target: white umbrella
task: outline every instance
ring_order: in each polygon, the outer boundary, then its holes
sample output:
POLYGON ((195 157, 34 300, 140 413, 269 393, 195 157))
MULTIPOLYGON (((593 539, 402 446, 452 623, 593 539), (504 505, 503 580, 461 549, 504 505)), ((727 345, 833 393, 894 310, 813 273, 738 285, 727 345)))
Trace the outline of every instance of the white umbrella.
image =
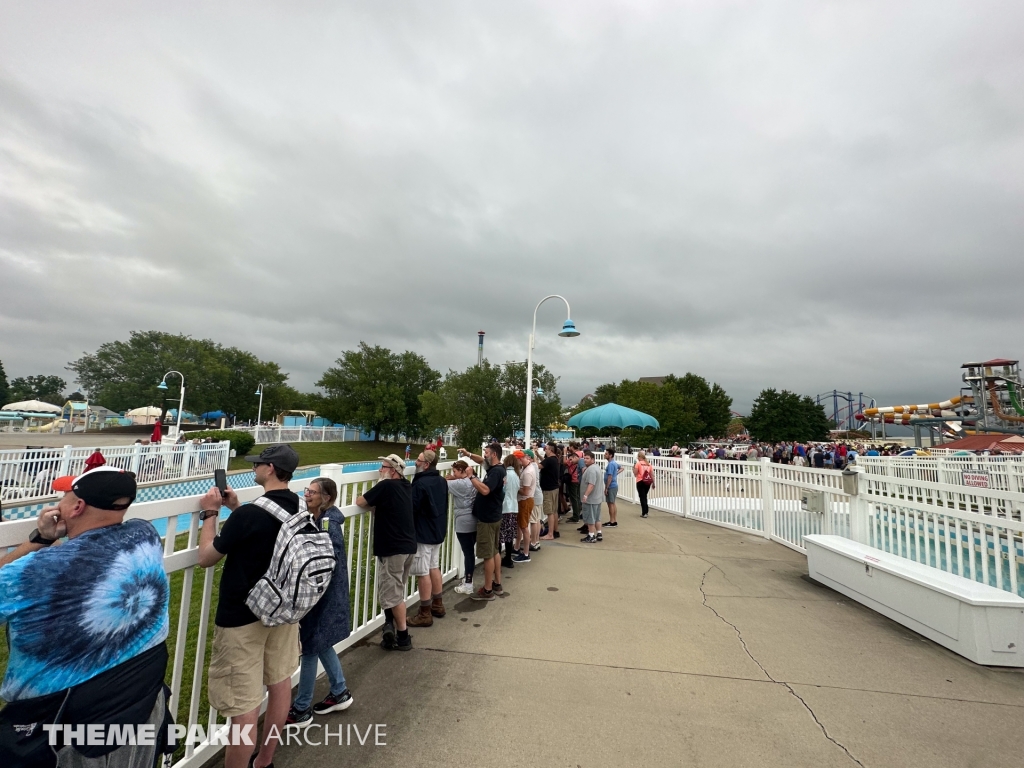
POLYGON ((29 400, 6 404, 0 410, 19 411, 38 413, 54 413, 58 414, 62 413, 62 407, 54 405, 37 400, 29 400))
POLYGON ((149 406, 145 407, 142 407, 126 411, 125 416, 129 417, 132 416, 159 416, 161 413, 161 409, 154 406, 149 406))

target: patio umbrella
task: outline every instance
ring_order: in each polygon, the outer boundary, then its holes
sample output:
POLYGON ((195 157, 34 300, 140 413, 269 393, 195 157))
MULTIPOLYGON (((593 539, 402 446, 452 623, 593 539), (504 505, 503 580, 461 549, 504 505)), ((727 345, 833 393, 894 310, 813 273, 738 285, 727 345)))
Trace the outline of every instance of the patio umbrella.
POLYGON ((50 413, 59 414, 63 411, 62 407, 37 400, 27 400, 5 404, 0 410, 9 411, 21 411, 41 413, 50 413))
POLYGON ((621 429, 628 428, 648 428, 659 429, 660 425, 657 419, 645 413, 613 403, 603 405, 581 412, 569 419, 568 426, 576 428, 594 428, 598 429, 615 428, 621 429))

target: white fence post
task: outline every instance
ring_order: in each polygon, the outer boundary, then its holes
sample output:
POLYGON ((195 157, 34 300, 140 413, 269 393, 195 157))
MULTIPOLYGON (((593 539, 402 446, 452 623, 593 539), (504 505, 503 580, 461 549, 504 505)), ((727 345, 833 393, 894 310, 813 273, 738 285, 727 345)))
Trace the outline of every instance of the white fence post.
POLYGON ((682 458, 683 482, 683 508, 682 510, 684 518, 689 517, 691 513, 692 493, 690 466, 690 458, 684 455, 682 458))
POLYGON ((864 472, 857 472, 856 494, 851 496, 849 505, 850 515, 851 537, 858 543, 868 545, 868 521, 869 503, 867 497, 867 478, 864 472))
POLYGON ((129 470, 138 476, 141 464, 142 449, 143 447, 141 443, 135 443, 134 446, 129 470))
POLYGON ((775 534, 774 517, 774 494, 772 485, 773 473, 770 459, 763 456, 760 460, 762 516, 762 533, 765 538, 770 539, 775 534))
POLYGON ((195 446, 190 442, 185 442, 181 457, 181 472, 180 477, 183 478, 189 476, 193 454, 194 454, 195 446))
POLYGON ((65 445, 64 450, 58 472, 58 476, 65 476, 70 474, 70 466, 73 449, 73 445, 65 445))

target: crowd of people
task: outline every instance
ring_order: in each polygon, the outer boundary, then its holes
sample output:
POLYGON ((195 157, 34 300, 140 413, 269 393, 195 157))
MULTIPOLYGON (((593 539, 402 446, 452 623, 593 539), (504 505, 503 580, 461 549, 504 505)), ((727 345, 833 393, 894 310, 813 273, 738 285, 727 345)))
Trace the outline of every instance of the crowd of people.
MULTIPOLYGON (((9 704, 0 712, 0 765, 85 766, 102 757, 111 765, 148 764, 175 747, 172 739, 153 744, 91 745, 61 741, 47 743, 52 724, 152 724, 160 735, 171 718, 165 684, 170 587, 163 565, 163 542, 150 521, 123 518, 138 494, 136 476, 95 456, 80 476, 55 479, 53 489, 65 493, 57 505, 43 510, 28 541, 0 558, 0 624, 8 625, 10 655, 0 694, 9 704), (94 606, 87 598, 99 589, 120 599, 94 606)), ((236 727, 255 730, 265 689, 269 694, 261 738, 253 743, 231 740, 226 747, 225 768, 268 768, 286 726, 309 727, 318 717, 349 708, 354 702, 334 647, 351 633, 344 515, 336 505, 339 489, 329 477, 310 480, 301 497, 288 488, 299 458, 289 445, 274 445, 249 458, 264 495, 243 505, 233 490, 213 488, 201 498, 197 564, 208 569, 223 561, 207 677, 209 702, 236 727), (255 593, 279 555, 280 536, 299 514, 334 562, 330 579, 297 621, 269 622, 255 593), (327 675, 328 693, 314 704, 315 680, 321 663, 327 675), (290 676, 299 668, 299 684, 293 693, 290 676), (223 506, 231 514, 220 524, 223 506)), ((401 653, 414 647, 410 629, 426 628, 445 616, 441 554, 451 524, 464 558, 464 577, 454 591, 475 601, 490 602, 504 595, 503 572, 534 562, 545 544, 576 531, 584 545, 598 545, 618 525, 617 490, 629 477, 611 447, 577 440, 567 444, 487 445, 479 455, 461 448, 448 476, 439 472, 437 446, 419 452, 411 481, 402 456, 380 456, 379 480, 354 501, 372 513, 374 566, 378 598, 385 617, 380 648, 401 653), (419 603, 407 617, 405 590, 410 578, 415 576, 419 603)), ((694 449, 691 458, 761 460, 835 468, 884 449, 843 444, 787 443, 694 449)), ((646 451, 638 451, 630 463, 643 518, 649 515, 647 497, 656 477, 646 451)))
POLYGON ((758 442, 696 446, 688 455, 694 459, 745 460, 755 461, 766 457, 773 463, 841 470, 854 463, 859 456, 896 456, 907 449, 899 444, 873 444, 841 442, 826 443, 783 441, 774 443, 758 442))

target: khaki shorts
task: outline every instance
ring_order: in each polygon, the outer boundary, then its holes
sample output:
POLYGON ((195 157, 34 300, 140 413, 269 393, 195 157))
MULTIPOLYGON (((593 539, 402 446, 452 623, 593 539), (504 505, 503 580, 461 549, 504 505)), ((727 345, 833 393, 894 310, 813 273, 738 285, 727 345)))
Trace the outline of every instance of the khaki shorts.
POLYGON ((414 576, 428 576, 431 569, 440 569, 440 558, 441 544, 429 544, 417 543, 417 551, 414 557, 411 574, 414 576))
POLYGON ((534 508, 534 500, 530 497, 529 499, 519 500, 518 505, 517 524, 520 529, 526 529, 529 525, 532 512, 534 508))
POLYGON ((208 696, 210 703, 223 717, 234 717, 251 711, 259 706, 263 697, 263 687, 275 684, 290 677, 299 666, 299 624, 287 624, 268 628, 258 621, 240 627, 215 627, 213 649, 208 672, 208 696))
POLYGON ((487 523, 478 521, 477 528, 476 556, 484 560, 494 556, 500 553, 500 532, 501 522, 487 523))
POLYGON ((557 488, 549 491, 543 491, 543 495, 544 507, 543 511, 545 516, 558 514, 558 505, 559 491, 557 488))
POLYGON ((405 599, 405 586, 409 579, 416 554, 397 554, 377 559, 377 578, 378 598, 382 609, 393 608, 405 599))

